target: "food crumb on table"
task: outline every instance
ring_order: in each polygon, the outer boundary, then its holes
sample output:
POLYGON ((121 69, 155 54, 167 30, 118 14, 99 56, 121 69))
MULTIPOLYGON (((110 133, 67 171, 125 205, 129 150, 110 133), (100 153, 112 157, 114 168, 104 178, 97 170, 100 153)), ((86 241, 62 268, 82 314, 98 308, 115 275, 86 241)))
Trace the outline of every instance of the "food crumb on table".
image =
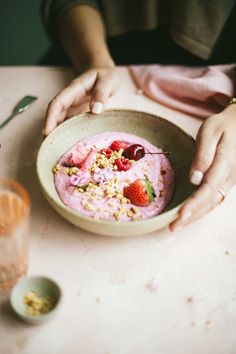
POLYGON ((146 285, 146 287, 151 293, 159 291, 158 290, 158 286, 157 281, 153 278, 152 277, 146 285))
POLYGON ((189 303, 193 303, 193 297, 189 296, 188 298, 187 296, 186 302, 189 303))

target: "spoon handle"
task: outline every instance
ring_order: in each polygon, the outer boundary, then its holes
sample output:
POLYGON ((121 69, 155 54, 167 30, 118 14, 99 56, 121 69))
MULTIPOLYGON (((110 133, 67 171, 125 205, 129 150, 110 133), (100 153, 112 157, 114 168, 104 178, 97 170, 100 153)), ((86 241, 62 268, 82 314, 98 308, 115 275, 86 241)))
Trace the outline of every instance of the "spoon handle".
POLYGON ((8 123, 19 113, 14 112, 5 120, 4 121, 1 125, 0 123, 0 133, 8 123))
POLYGON ((172 153, 168 151, 162 151, 164 152, 159 152, 153 153, 149 152, 145 152, 145 154, 149 154, 153 155, 154 154, 167 154, 168 155, 172 153))
POLYGON ((24 111, 28 109, 33 102, 38 98, 34 96, 26 96, 22 98, 15 107, 11 115, 0 124, 0 132, 4 129, 7 124, 17 115, 24 112, 24 111))

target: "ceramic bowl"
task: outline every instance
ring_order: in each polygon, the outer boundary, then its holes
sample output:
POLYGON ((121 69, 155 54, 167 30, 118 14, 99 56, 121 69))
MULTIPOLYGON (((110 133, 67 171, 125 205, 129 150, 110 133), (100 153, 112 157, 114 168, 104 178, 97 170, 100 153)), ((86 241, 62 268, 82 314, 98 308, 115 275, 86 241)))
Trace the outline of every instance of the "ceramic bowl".
POLYGON ((20 318, 24 321, 31 324, 40 324, 45 322, 53 317, 55 313, 59 303, 61 299, 61 290, 57 283, 51 279, 41 276, 33 276, 29 277, 25 277, 20 281, 16 285, 11 292, 10 299, 11 306, 14 311, 17 315, 20 318), (32 291, 35 291, 38 297, 43 298, 49 296, 53 299, 54 303, 52 309, 48 312, 44 314, 38 316, 34 316, 27 314, 27 306, 24 302, 24 296, 32 291))
POLYGON ((116 109, 106 111, 102 114, 98 115, 93 115, 89 113, 78 116, 68 120, 55 129, 44 141, 40 148, 37 159, 37 173, 42 190, 46 198, 56 211, 69 221, 75 225, 92 232, 109 236, 132 236, 145 234, 164 227, 168 225, 176 216, 177 212, 181 205, 192 192, 194 188, 189 182, 188 178, 189 170, 195 151, 195 143, 193 138, 181 129, 167 120, 148 113, 137 111, 116 109), (62 203, 56 191, 54 184, 52 169, 63 154, 76 143, 80 140, 105 131, 120 131, 134 134, 144 138, 153 144, 167 151, 172 151, 169 157, 176 174, 176 186, 172 201, 168 205, 162 213, 155 217, 143 221, 127 222, 96 220, 77 213, 62 203))

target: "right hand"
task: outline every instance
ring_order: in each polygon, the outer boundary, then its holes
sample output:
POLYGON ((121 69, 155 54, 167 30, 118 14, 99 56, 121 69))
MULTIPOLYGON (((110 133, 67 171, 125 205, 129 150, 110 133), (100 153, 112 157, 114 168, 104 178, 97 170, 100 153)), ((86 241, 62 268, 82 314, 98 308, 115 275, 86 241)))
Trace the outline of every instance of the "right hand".
POLYGON ((43 135, 46 136, 52 132, 55 128, 65 120, 75 115, 90 111, 95 114, 101 113, 104 109, 108 100, 115 92, 118 86, 119 81, 116 67, 99 67, 97 68, 93 68, 86 71, 70 83, 69 86, 58 93, 49 104, 47 109, 43 131, 43 135))

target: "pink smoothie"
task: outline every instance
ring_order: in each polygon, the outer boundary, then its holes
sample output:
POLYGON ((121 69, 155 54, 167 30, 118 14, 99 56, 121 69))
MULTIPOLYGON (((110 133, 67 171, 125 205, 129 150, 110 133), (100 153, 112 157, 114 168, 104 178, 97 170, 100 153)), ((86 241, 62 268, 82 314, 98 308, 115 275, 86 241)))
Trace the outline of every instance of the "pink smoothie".
POLYGON ((143 138, 131 134, 120 132, 105 132, 88 138, 79 142, 75 145, 59 159, 58 164, 53 168, 55 185, 57 191, 62 201, 68 206, 80 213, 93 218, 126 222, 131 221, 148 219, 157 215, 163 210, 170 201, 172 197, 175 185, 175 177, 173 169, 166 155, 147 154, 137 161, 131 161, 131 166, 129 170, 125 171, 118 171, 112 161, 121 156, 122 150, 113 154, 110 159, 101 153, 101 149, 109 148, 113 141, 118 140, 124 142, 128 146, 134 144, 140 144, 145 148, 145 152, 161 152, 161 149, 153 145, 143 138), (145 178, 149 179, 156 195, 154 201, 149 205, 145 207, 136 206, 123 196, 123 189, 136 180, 145 178))

